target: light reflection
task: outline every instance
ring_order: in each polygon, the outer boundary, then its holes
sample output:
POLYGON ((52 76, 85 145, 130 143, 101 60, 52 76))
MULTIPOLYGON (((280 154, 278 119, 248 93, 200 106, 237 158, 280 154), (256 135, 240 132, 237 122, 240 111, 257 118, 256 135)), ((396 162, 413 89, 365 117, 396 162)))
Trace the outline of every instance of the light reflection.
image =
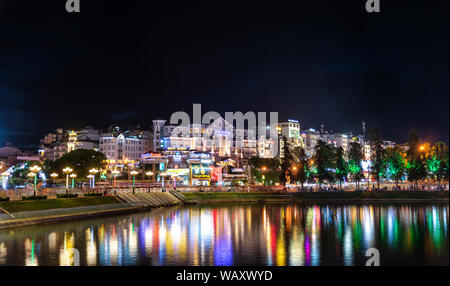
POLYGON ((38 259, 36 253, 35 245, 35 241, 30 239, 26 239, 25 242, 24 246, 25 248, 25 266, 38 266, 38 259))
POLYGON ((85 233, 86 243, 86 253, 87 265, 90 266, 95 266, 97 261, 97 251, 95 237, 94 233, 94 229, 92 227, 87 229, 86 229, 85 233))
POLYGON ((75 238, 74 233, 70 233, 66 232, 64 234, 64 239, 63 246, 60 250, 60 255, 59 259, 60 259, 59 265, 62 266, 73 266, 74 264, 74 255, 73 250, 75 247, 75 238))
POLYGON ((8 254, 6 246, 4 242, 1 242, 0 245, 0 264, 4 264, 6 262, 7 254, 8 254))
POLYGON ((63 223, 60 230, 47 225, 42 236, 19 231, 12 233, 0 231, 0 265, 22 264, 29 265, 39 265, 40 255, 46 255, 40 264, 58 265, 73 265, 72 248, 78 248, 83 255, 82 263, 89 266, 100 265, 291 265, 363 265, 365 250, 372 247, 383 247, 385 254, 396 258, 404 256, 407 264, 410 258, 427 259, 432 263, 437 256, 445 260, 448 249, 448 206, 407 206, 339 205, 315 206, 266 204, 268 205, 244 204, 231 207, 223 206, 212 207, 196 206, 156 210, 149 214, 140 214, 95 222, 88 221, 81 227, 75 224, 65 230, 63 223), (25 252, 21 254, 15 252, 13 241, 22 239, 25 252))

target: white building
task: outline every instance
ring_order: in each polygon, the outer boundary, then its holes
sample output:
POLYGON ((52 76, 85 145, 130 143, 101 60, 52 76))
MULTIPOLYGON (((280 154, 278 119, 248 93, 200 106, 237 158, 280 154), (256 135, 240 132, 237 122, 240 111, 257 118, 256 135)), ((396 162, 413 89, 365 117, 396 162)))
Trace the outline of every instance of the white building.
POLYGON ((140 160, 142 154, 152 149, 152 143, 151 133, 144 131, 121 131, 118 129, 100 134, 100 151, 104 153, 110 163, 123 163, 140 160))
POLYGON ((174 150, 176 149, 210 153, 215 160, 217 161, 226 157, 230 157, 238 161, 248 159, 253 156, 257 156, 269 158, 277 156, 272 151, 274 142, 264 136, 257 137, 253 130, 242 129, 237 129, 223 118, 219 118, 209 124, 191 124, 188 128, 188 130, 184 129, 185 136, 183 136, 183 128, 171 125, 162 126, 156 123, 162 123, 161 120, 154 124, 162 135, 159 139, 158 145, 161 150, 174 150))
POLYGON ((300 147, 306 148, 305 147, 304 142, 300 132, 300 125, 298 121, 290 119, 288 122, 284 122, 279 124, 278 128, 279 138, 279 157, 282 158, 284 157, 283 150, 283 142, 282 137, 286 137, 288 143, 291 148, 300 147))

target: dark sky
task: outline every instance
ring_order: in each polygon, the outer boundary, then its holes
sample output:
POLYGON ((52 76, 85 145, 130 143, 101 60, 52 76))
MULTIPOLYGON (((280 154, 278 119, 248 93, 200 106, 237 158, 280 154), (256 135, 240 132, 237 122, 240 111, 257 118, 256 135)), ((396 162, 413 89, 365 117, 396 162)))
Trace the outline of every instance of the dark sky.
POLYGON ((203 111, 216 111, 222 114, 227 111, 278 111, 281 119, 298 119, 303 129, 322 125, 337 132, 360 131, 361 121, 365 120, 368 127, 378 126, 384 138, 404 142, 411 126, 417 127, 424 138, 448 140, 449 120, 449 1, 381 0, 381 13, 366 13, 365 0, 299 1, 143 1, 81 0, 81 14, 70 14, 65 11, 65 0, 19 1, 0 0, 0 146, 8 142, 21 146, 37 144, 42 136, 58 127, 79 128, 89 125, 105 127, 112 123, 149 125, 157 117, 169 118, 172 113, 179 110, 192 111, 192 103, 202 103, 203 111))

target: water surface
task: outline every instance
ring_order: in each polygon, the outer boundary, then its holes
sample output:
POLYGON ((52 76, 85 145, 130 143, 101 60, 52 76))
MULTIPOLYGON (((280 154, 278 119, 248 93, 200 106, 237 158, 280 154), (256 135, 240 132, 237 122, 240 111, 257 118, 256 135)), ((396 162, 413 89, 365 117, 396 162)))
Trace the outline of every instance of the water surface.
POLYGON ((448 205, 307 205, 285 204, 226 204, 218 205, 186 206, 154 210, 150 212, 31 227, 0 231, 0 265, 67 265, 74 262, 69 253, 71 248, 79 249, 81 265, 281 265, 299 266, 308 265, 364 265, 367 259, 365 255, 366 250, 374 247, 380 251, 381 265, 449 265, 448 230, 448 205))

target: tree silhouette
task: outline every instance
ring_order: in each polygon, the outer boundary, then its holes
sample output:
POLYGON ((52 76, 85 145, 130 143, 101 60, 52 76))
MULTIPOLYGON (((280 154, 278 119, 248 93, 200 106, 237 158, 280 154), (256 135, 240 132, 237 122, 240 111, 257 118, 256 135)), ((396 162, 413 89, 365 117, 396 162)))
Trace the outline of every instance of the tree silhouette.
POLYGON ((386 152, 383 146, 383 141, 379 133, 378 129, 375 127, 371 129, 370 136, 371 152, 372 150, 371 158, 372 164, 370 168, 372 176, 374 176, 377 182, 377 188, 380 189, 380 181, 382 177, 385 177, 386 171, 386 163, 385 159, 386 157, 386 152))
POLYGON ((361 145, 357 142, 351 142, 350 145, 348 155, 349 159, 348 166, 351 178, 356 182, 357 188, 359 188, 359 183, 363 178, 364 177, 361 162, 362 162, 364 158, 363 157, 362 149, 361 145))
POLYGON ((290 149, 290 145, 287 141, 287 139, 284 135, 282 139, 283 145, 283 155, 281 159, 281 168, 280 181, 283 186, 286 186, 286 184, 289 180, 292 174, 291 170, 291 166, 293 162, 293 156, 291 153, 290 149))

